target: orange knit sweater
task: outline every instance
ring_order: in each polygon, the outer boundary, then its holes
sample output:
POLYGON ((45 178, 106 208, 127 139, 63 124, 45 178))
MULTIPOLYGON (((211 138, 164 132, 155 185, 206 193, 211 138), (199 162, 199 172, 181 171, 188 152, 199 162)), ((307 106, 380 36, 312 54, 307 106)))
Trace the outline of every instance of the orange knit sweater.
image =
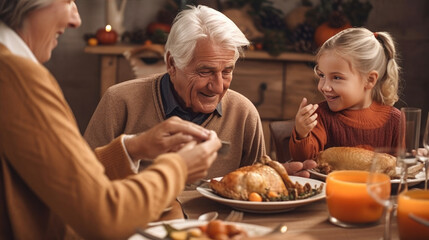
POLYGON ((317 153, 330 147, 339 146, 353 146, 381 147, 396 146, 398 142, 399 123, 400 117, 400 111, 392 106, 388 106, 373 102, 369 108, 358 110, 345 110, 338 112, 332 112, 329 108, 327 102, 322 102, 316 112, 318 115, 318 122, 316 126, 306 138, 302 139, 297 139, 296 131, 294 130, 289 143, 290 152, 293 160, 303 161, 307 159, 313 159, 317 153))

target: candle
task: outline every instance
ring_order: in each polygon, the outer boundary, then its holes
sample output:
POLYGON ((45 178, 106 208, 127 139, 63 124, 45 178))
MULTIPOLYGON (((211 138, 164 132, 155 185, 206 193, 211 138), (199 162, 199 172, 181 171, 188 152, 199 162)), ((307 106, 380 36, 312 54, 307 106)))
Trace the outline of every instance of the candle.
MULTIPOLYGON (((366 183, 369 172, 362 171, 343 170, 345 171, 335 171, 329 174, 326 179, 326 197, 331 223, 345 227, 355 227, 361 225, 374 224, 378 222, 383 212, 383 207, 374 200, 367 192, 366 183)), ((387 180, 389 185, 386 194, 390 194, 390 179, 387 180)), ((389 178, 387 174, 385 178, 389 178)))
POLYGON ((115 44, 117 40, 118 36, 116 32, 112 29, 111 25, 106 25, 105 28, 99 29, 96 34, 96 37, 99 43, 102 44, 115 44))
POLYGON ((410 239, 416 240, 421 239, 429 239, 429 228, 411 219, 408 215, 411 213, 419 217, 429 221, 429 191, 418 189, 415 189, 401 193, 398 197, 398 201, 397 218, 400 238, 405 240, 410 239))

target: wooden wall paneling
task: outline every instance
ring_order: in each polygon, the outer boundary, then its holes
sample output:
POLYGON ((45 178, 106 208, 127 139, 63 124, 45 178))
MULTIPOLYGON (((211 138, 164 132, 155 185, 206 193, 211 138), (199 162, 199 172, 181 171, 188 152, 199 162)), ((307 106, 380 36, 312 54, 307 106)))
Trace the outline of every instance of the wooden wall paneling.
POLYGON ((115 84, 116 83, 117 75, 117 57, 113 55, 102 55, 101 58, 101 66, 100 79, 102 79, 101 83, 100 84, 101 89, 100 96, 101 97, 107 89, 109 87, 115 84))
POLYGON ((254 103, 258 102, 260 99, 260 88, 261 84, 266 84, 266 90, 263 92, 264 96, 264 101, 257 108, 262 119, 276 119, 281 118, 282 114, 283 75, 282 62, 278 61, 256 60, 250 60, 246 59, 241 61, 237 62, 233 80, 231 84, 230 88, 239 92, 248 98, 254 103))
POLYGON ((285 94, 283 99, 284 103, 282 118, 285 119, 291 119, 295 118, 296 113, 303 98, 306 97, 310 103, 318 103, 323 99, 322 95, 318 92, 317 87, 317 80, 311 65, 305 62, 289 62, 285 67, 285 94))

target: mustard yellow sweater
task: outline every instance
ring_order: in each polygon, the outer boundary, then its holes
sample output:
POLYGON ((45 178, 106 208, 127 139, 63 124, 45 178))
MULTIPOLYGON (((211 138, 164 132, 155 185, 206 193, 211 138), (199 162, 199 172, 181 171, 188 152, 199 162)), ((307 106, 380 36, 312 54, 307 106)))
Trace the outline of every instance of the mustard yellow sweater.
POLYGON ((82 237, 88 239, 124 239, 132 235, 138 226, 143 226, 159 217, 165 207, 169 205, 182 190, 186 180, 187 170, 183 160, 176 154, 165 154, 157 158, 149 168, 137 175, 132 174, 120 141, 121 135, 107 146, 97 149, 94 153, 80 134, 72 112, 65 100, 60 88, 51 74, 42 65, 12 54, 0 43, 0 223, 0 239, 61 239, 75 237, 82 237))

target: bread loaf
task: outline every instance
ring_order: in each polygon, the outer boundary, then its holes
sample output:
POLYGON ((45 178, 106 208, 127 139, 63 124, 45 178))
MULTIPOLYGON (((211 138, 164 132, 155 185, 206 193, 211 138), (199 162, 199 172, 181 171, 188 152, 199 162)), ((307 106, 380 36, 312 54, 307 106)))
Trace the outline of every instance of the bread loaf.
MULTIPOLYGON (((374 155, 374 151, 369 150, 361 148, 353 147, 332 147, 323 151, 318 154, 316 160, 319 166, 324 166, 329 165, 330 171, 339 170, 359 170, 370 171, 371 166, 374 155)), ((381 158, 383 159, 378 167, 381 171, 392 177, 396 175, 396 158, 391 155, 383 153, 377 153, 377 157, 381 158)))

